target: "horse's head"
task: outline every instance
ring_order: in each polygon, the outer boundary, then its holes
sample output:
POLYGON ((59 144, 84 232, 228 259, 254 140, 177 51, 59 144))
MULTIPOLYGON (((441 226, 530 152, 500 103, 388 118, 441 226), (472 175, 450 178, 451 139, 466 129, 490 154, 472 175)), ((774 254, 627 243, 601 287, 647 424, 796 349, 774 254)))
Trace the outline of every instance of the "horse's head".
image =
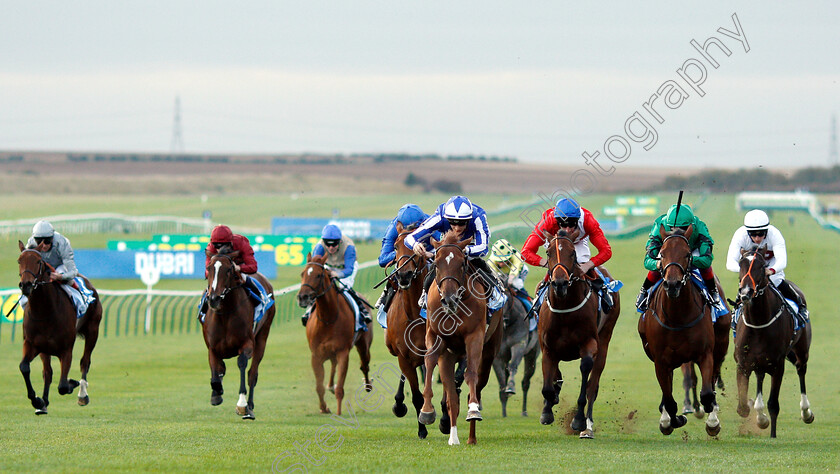
POLYGON ((693 224, 684 230, 678 228, 670 232, 665 232, 664 228, 660 227, 660 236, 663 242, 660 251, 660 257, 658 268, 664 280, 663 285, 669 298, 678 298, 681 288, 688 282, 691 259, 691 251, 689 240, 694 230, 693 224))
POLYGON ((577 262, 576 252, 574 242, 579 235, 579 230, 575 229, 572 233, 568 234, 562 230, 558 231, 556 235, 551 238, 547 251, 549 272, 549 281, 554 292, 561 297, 565 297, 572 283, 578 280, 580 271, 577 262))
POLYGON ((28 297, 35 288, 50 281, 49 277, 51 268, 43 259, 41 252, 33 248, 26 248, 23 243, 19 240, 19 248, 21 253, 18 259, 20 281, 19 286, 23 295, 28 297))
POLYGON ((207 273, 208 287, 207 291, 208 299, 208 303, 211 309, 216 310, 220 308, 222 301, 230 291, 242 285, 242 278, 241 274, 236 267, 234 259, 239 255, 238 251, 228 253, 208 254, 210 260, 206 269, 207 273))
POLYGON ((331 282, 331 276, 325 265, 327 259, 327 255, 317 256, 312 256, 311 253, 307 255, 307 262, 301 274, 301 285, 297 297, 298 303, 301 308, 306 308, 315 303, 316 299, 324 295, 327 291, 331 282))
POLYGON ((396 228, 399 234, 395 242, 396 255, 395 259, 396 263, 396 281, 400 289, 407 290, 411 283, 421 272, 425 266, 422 258, 418 256, 404 244, 405 239, 416 227, 416 225, 405 228, 398 222, 396 228))
POLYGON ((742 304, 749 304, 753 298, 762 294, 766 288, 769 280, 765 272, 766 262, 764 255, 765 249, 765 245, 754 247, 748 250, 741 250, 741 258, 739 262, 740 268, 740 275, 738 297, 742 304))
POLYGON ((445 234, 440 242, 432 240, 432 244, 436 250, 434 263, 436 270, 435 282, 439 290, 442 307, 451 312, 455 311, 467 289, 467 257, 464 249, 469 245, 469 240, 461 241, 459 233, 449 231, 445 234))

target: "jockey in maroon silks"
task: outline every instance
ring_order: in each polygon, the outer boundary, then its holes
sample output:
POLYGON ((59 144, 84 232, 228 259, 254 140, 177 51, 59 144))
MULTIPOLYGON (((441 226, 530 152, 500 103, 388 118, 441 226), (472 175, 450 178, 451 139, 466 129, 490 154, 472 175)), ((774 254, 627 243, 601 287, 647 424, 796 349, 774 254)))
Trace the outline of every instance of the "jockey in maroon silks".
MULTIPOLYGON (((233 259, 235 269, 240 272, 242 279, 242 285, 247 289, 255 303, 255 313, 259 314, 262 306, 269 302, 270 297, 251 275, 255 274, 258 270, 257 262, 254 256, 254 251, 249 241, 245 236, 233 233, 227 225, 217 225, 211 233, 210 242, 206 248, 206 257, 205 268, 209 267, 211 258, 218 254, 239 253, 233 259)), ((206 311, 206 291, 200 304, 200 318, 206 311)), ((209 273, 205 269, 205 279, 209 273)))

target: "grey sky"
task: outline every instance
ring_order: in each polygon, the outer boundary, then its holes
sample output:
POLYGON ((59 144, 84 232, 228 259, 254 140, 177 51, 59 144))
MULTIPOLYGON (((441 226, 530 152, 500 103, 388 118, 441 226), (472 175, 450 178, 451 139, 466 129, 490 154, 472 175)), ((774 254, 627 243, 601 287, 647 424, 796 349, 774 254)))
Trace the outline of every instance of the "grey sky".
POLYGON ((704 2, 603 2, 596 5, 551 1, 514 2, 276 1, 226 2, 102 1, 68 2, 4 2, 0 26, 0 149, 168 151, 172 134, 175 96, 180 94, 184 143, 188 152, 395 152, 515 156, 522 160, 585 165, 582 152, 604 154, 604 142, 613 135, 624 135, 624 122, 637 110, 656 128, 658 140, 648 151, 633 141, 630 156, 621 165, 756 166, 827 165, 831 117, 840 110, 840 3, 836 2, 704 2), (702 58, 688 41, 702 42, 715 35, 733 52, 729 58, 712 46, 719 68, 708 68, 701 98, 676 72, 688 58, 702 58), (682 85, 690 96, 675 110, 659 107, 664 123, 656 123, 641 106, 668 79, 682 85), (731 14, 736 13, 751 50, 717 29, 736 30, 731 14))

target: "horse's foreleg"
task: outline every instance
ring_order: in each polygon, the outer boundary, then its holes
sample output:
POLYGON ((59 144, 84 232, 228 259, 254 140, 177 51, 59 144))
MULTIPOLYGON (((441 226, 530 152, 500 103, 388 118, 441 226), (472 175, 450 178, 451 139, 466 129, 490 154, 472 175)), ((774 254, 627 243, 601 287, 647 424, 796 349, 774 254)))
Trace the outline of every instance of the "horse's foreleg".
POLYGON ((777 418, 780 410, 779 395, 785 368, 784 361, 781 361, 775 368, 774 372, 771 375, 771 387, 767 405, 770 416, 771 424, 771 438, 776 438, 776 434, 777 418))
POLYGON ((502 411, 502 417, 506 417, 506 404, 509 394, 505 392, 507 374, 506 374, 504 357, 501 351, 494 360, 493 363, 493 370, 496 376, 499 387, 499 395, 502 411))
MULTIPOLYGON (((394 397, 395 402, 392 408, 392 412, 399 418, 403 417, 407 412, 407 407, 404 402, 405 397, 404 392, 404 386, 406 379, 405 375, 401 374, 400 379, 399 377, 398 387, 394 397)), ((398 359, 398 360, 402 368, 403 363, 398 359)))
POLYGON ((325 402, 324 396, 325 394, 324 379, 325 373, 323 365, 325 360, 318 357, 313 353, 311 356, 311 364, 315 378, 316 388, 316 392, 318 396, 320 412, 325 414, 330 412, 325 402))
POLYGON ((72 346, 59 356, 60 366, 60 377, 58 387, 58 391, 60 395, 64 395, 72 393, 75 388, 79 385, 78 381, 72 379, 68 379, 69 372, 71 367, 72 359, 72 346))
POLYGON ((580 432, 580 438, 593 438, 593 432, 591 422, 585 415, 585 410, 587 402, 588 386, 590 375, 593 369, 598 350, 597 340, 593 338, 584 345, 580 350, 581 362, 580 361, 581 382, 581 386, 577 403, 577 410, 571 424, 571 429, 580 432))
POLYGON ((748 367, 737 367, 736 372, 736 379, 738 394, 738 401, 737 412, 740 417, 745 418, 749 415, 750 409, 748 402, 748 394, 750 370, 748 367))
POLYGON ((527 352, 524 359, 525 361, 525 367, 521 383, 523 395, 522 410, 522 416, 527 416, 527 396, 530 386, 530 381, 535 372, 536 366, 536 359, 539 353, 539 348, 536 346, 527 352))
POLYGON ((343 350, 337 354, 337 366, 333 369, 338 372, 335 387, 335 394, 338 406, 336 415, 341 416, 342 412, 342 406, 345 393, 344 387, 349 363, 349 349, 347 350, 343 350))
POLYGON ((258 381, 258 374, 259 366, 264 355, 267 335, 264 331, 262 334, 258 334, 251 361, 251 366, 248 373, 248 381, 249 387, 247 407, 248 407, 247 419, 255 419, 253 411, 254 407, 254 391, 258 381))
POLYGON ((722 363, 724 362, 729 347, 731 322, 732 312, 718 319, 714 326, 715 338, 715 343, 713 352, 714 356, 714 369, 715 385, 723 392, 725 388, 721 372, 722 363))
POLYGON ((335 383, 336 365, 336 360, 337 359, 333 358, 329 360, 331 360, 331 364, 329 382, 327 388, 331 393, 335 394, 335 383))
POLYGON ((237 414, 243 417, 243 419, 253 419, 252 411, 249 417, 249 410, 247 394, 246 376, 246 372, 248 364, 249 356, 247 352, 243 351, 237 356, 237 364, 240 375, 240 380, 239 397, 235 409, 237 414))
MULTIPOLYGON (((467 421, 475 420, 479 422, 482 418, 480 411, 479 388, 479 374, 481 370, 483 341, 484 337, 479 331, 470 335, 465 338, 465 345, 467 362, 467 366, 464 377, 465 382, 469 388, 467 421)), ((450 406, 450 412, 452 411, 450 406)))
POLYGON ((810 408, 810 404, 806 392, 805 376, 807 371, 807 359, 803 362, 798 359, 796 366, 800 384, 801 401, 800 402, 801 418, 807 425, 813 422, 815 417, 814 414, 810 408))
POLYGON ((31 373, 30 364, 37 354, 36 350, 32 346, 28 341, 24 340, 23 347, 23 356, 20 364, 19 369, 24 379, 27 391, 27 396, 31 402, 32 406, 36 409, 36 414, 41 414, 46 413, 44 400, 38 397, 32 385, 30 375, 31 373), (42 411, 44 413, 38 413, 42 411))
POLYGON ((660 424, 660 431, 665 435, 670 435, 674 429, 685 425, 688 419, 683 415, 677 415, 677 404, 672 395, 673 385, 673 369, 654 361, 656 375, 662 394, 661 402, 659 408, 661 413, 660 424))
POLYGON ((368 331, 363 333, 358 339, 356 343, 356 347, 360 357, 360 369, 363 374, 365 387, 365 390, 369 392, 373 389, 372 383, 369 377, 369 363, 371 358, 370 347, 372 342, 373 336, 372 326, 369 323, 368 327, 368 331))
POLYGON ((510 394, 515 394, 515 377, 526 351, 526 340, 524 340, 512 346, 510 350, 510 359, 508 363, 508 375, 507 384, 505 388, 505 391, 510 394))
MULTIPOLYGON (((80 365, 81 377, 79 381, 80 387, 78 398, 78 404, 81 406, 89 405, 88 384, 87 378, 91 363, 92 352, 97 342, 98 338, 99 325, 101 320, 101 307, 92 312, 89 310, 86 318, 88 318, 81 329, 84 333, 85 341, 83 354, 80 361, 80 365)), ((93 304, 100 304, 98 301, 93 304)))
POLYGON ((455 359, 450 352, 444 352, 439 359, 439 371, 444 390, 446 394, 448 413, 450 421, 449 432, 449 436, 448 445, 460 445, 457 430, 457 420, 460 409, 460 401, 456 391, 456 386, 454 378, 455 359))
POLYGON ((691 367, 692 369, 692 362, 687 362, 682 364, 680 368, 683 376, 683 381, 682 385, 684 390, 684 401, 683 414, 689 414, 695 411, 692 404, 691 396, 691 392, 693 384, 691 367))
POLYGON ((714 388, 715 384, 714 362, 714 354, 711 349, 703 355, 699 361, 699 365, 702 381, 702 386, 700 396, 701 403, 704 410, 708 415, 705 423, 706 427, 706 431, 709 436, 716 436, 720 431, 720 421, 718 417, 719 408, 716 399, 714 388))
POLYGON ((438 361, 443 345, 441 340, 434 334, 430 331, 427 331, 426 338, 426 352, 424 356, 425 374, 423 396, 424 402, 418 417, 419 423, 426 425, 434 423, 436 416, 434 406, 432 402, 433 392, 433 376, 434 368, 438 361))
POLYGON ((756 396, 753 407, 756 412, 756 420, 757 424, 760 429, 767 429, 770 425, 770 420, 765 410, 766 408, 763 396, 763 384, 765 373, 756 371, 756 396))
POLYGON ((41 353, 40 357, 43 367, 43 384, 44 382, 42 397, 44 404, 43 414, 46 414, 46 409, 49 405, 49 390, 52 382, 53 372, 51 365, 51 356, 47 354, 41 353))
POLYGON ((540 419, 540 423, 544 425, 549 425, 553 423, 554 419, 554 415, 552 409, 555 404, 558 395, 556 391, 556 381, 559 373, 558 362, 553 360, 550 355, 543 351, 542 366, 544 381, 542 392, 544 400, 544 407, 540 419))

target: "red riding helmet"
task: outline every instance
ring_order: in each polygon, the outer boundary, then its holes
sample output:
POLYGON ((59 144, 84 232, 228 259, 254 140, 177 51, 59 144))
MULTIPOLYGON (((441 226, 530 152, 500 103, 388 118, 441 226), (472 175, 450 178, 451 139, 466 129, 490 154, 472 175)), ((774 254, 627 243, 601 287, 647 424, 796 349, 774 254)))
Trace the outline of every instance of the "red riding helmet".
POLYGON ((224 225, 217 225, 213 230, 211 234, 211 243, 231 243, 233 239, 233 234, 231 230, 228 226, 224 225))

